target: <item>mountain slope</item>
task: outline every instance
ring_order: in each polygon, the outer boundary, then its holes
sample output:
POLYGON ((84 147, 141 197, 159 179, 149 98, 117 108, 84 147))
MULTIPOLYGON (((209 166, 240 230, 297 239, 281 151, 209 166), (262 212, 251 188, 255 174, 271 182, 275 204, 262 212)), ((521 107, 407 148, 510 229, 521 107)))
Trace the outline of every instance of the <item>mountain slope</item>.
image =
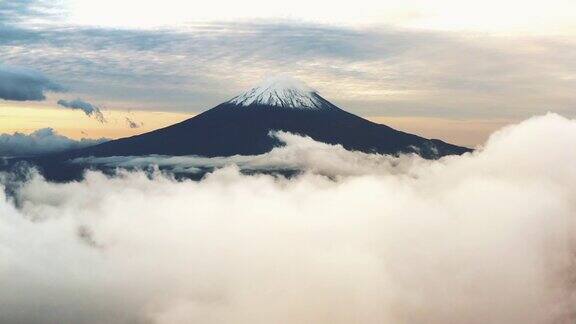
POLYGON ((67 153, 68 157, 89 156, 137 155, 157 154, 168 155, 198 155, 210 157, 220 156, 261 154, 268 151, 278 144, 276 140, 268 135, 271 130, 281 130, 309 136, 318 141, 333 144, 342 144, 346 149, 387 154, 416 153, 426 158, 436 158, 451 154, 461 154, 470 150, 437 140, 432 140, 395 130, 387 126, 374 123, 342 110, 321 97, 318 93, 295 79, 285 78, 277 78, 267 81, 232 99, 190 119, 168 127, 137 136, 116 140, 85 149, 67 153))
POLYGON ((384 125, 374 123, 340 109, 323 98, 314 90, 294 79, 282 77, 269 80, 232 99, 183 122, 140 135, 116 140, 90 147, 57 154, 44 156, 28 160, 39 166, 48 179, 64 181, 81 177, 84 166, 67 162, 72 159, 83 157, 162 155, 193 155, 209 157, 239 155, 253 155, 265 153, 280 144, 276 138, 269 136, 270 131, 280 130, 311 137, 317 141, 332 144, 339 144, 349 150, 386 154, 416 153, 425 158, 433 159, 452 154, 462 154, 472 150, 433 139, 428 139, 396 130, 384 125))
POLYGON ((184 122, 141 135, 113 141, 70 153, 75 156, 145 155, 150 154, 177 155, 226 156, 238 154, 243 155, 252 155, 266 152, 279 143, 267 134, 272 130, 281 130, 309 136, 318 141, 334 144, 340 144, 351 150, 392 154, 415 152, 427 158, 434 158, 450 154, 460 154, 469 150, 436 140, 430 140, 398 131, 384 125, 376 124, 336 108, 329 111, 322 110, 312 111, 291 110, 286 108, 268 109, 264 106, 254 106, 247 109, 238 109, 232 104, 222 104, 214 108, 184 122))

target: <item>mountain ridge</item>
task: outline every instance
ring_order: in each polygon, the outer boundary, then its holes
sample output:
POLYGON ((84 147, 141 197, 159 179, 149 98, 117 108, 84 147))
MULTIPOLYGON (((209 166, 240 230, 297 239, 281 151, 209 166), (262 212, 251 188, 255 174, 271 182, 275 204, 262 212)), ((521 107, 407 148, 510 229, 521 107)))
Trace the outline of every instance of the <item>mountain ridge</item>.
POLYGON ((267 87, 257 86, 234 98, 182 122, 143 134, 111 141, 85 148, 38 158, 34 161, 55 178, 66 177, 60 168, 70 160, 81 157, 164 155, 182 156, 189 155, 212 157, 239 155, 256 155, 265 153, 282 144, 277 139, 269 136, 270 131, 283 131, 310 137, 315 141, 341 145, 347 150, 396 155, 414 153, 428 159, 436 159, 446 155, 467 153, 472 150, 435 139, 429 139, 396 130, 388 126, 372 122, 341 109, 322 97, 315 91, 303 84, 290 81, 289 86, 273 84, 267 87))

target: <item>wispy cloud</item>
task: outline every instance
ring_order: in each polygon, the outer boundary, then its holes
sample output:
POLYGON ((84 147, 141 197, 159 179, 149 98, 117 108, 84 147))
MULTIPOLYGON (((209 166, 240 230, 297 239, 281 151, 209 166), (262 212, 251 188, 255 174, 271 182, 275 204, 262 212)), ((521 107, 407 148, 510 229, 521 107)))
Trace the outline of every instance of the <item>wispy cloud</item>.
POLYGON ((29 20, 40 19, 46 19, 62 11, 57 5, 62 4, 58 1, 42 0, 12 0, 10 1, 4 1, 0 2, 0 25, 8 23, 25 23, 29 20))
POLYGON ((81 99, 77 98, 72 100, 66 100, 62 99, 58 100, 57 104, 68 109, 79 110, 83 111, 88 117, 93 117, 101 123, 105 123, 106 121, 99 107, 95 105, 81 99))
POLYGON ((143 124, 142 122, 138 122, 133 120, 128 117, 125 118, 127 124, 129 128, 136 129, 134 128, 139 128, 144 125, 143 124))

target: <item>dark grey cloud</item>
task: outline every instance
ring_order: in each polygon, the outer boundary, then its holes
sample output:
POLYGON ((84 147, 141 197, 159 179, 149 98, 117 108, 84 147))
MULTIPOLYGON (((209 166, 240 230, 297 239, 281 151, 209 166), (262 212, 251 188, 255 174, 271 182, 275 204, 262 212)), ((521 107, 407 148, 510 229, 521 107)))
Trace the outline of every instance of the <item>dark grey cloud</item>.
POLYGON ((95 105, 83 100, 78 98, 71 100, 67 100, 61 99, 57 101, 57 104, 63 107, 75 110, 80 110, 84 112, 87 116, 92 117, 104 124, 106 121, 99 107, 95 105))
POLYGON ((46 99, 45 93, 51 91, 55 92, 64 91, 63 87, 48 78, 40 72, 34 70, 21 67, 0 65, 0 99, 20 101, 40 101, 46 99))
POLYGON ((109 140, 104 138, 98 139, 87 139, 75 140, 59 134, 51 128, 45 128, 34 131, 31 135, 17 132, 13 134, 0 134, 0 157, 32 156, 49 153, 60 152, 72 149, 76 149, 98 144, 109 140))
POLYGON ((133 120, 128 117, 125 118, 127 124, 129 128, 134 128, 132 129, 139 128, 144 125, 143 124, 142 122, 138 122, 133 120))

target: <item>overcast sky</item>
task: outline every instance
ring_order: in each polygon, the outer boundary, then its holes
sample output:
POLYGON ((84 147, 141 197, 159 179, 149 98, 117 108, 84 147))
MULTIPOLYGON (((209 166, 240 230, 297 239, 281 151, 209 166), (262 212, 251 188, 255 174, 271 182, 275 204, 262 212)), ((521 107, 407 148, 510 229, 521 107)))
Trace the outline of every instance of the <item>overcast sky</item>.
MULTIPOLYGON (((21 106, 41 102, 36 108, 55 108, 57 100, 82 100, 101 110, 159 111, 192 114, 205 110, 236 95, 268 75, 288 72, 315 88, 325 97, 345 109, 364 116, 456 119, 463 120, 516 120, 552 111, 574 118, 576 113, 576 2, 559 0, 543 1, 378 1, 360 0, 343 3, 299 0, 276 3, 252 0, 239 2, 216 0, 200 3, 172 0, 155 1, 25 0, 0 1, 0 84, 1 105, 21 106)), ((80 112, 77 118, 90 118, 80 112)))

